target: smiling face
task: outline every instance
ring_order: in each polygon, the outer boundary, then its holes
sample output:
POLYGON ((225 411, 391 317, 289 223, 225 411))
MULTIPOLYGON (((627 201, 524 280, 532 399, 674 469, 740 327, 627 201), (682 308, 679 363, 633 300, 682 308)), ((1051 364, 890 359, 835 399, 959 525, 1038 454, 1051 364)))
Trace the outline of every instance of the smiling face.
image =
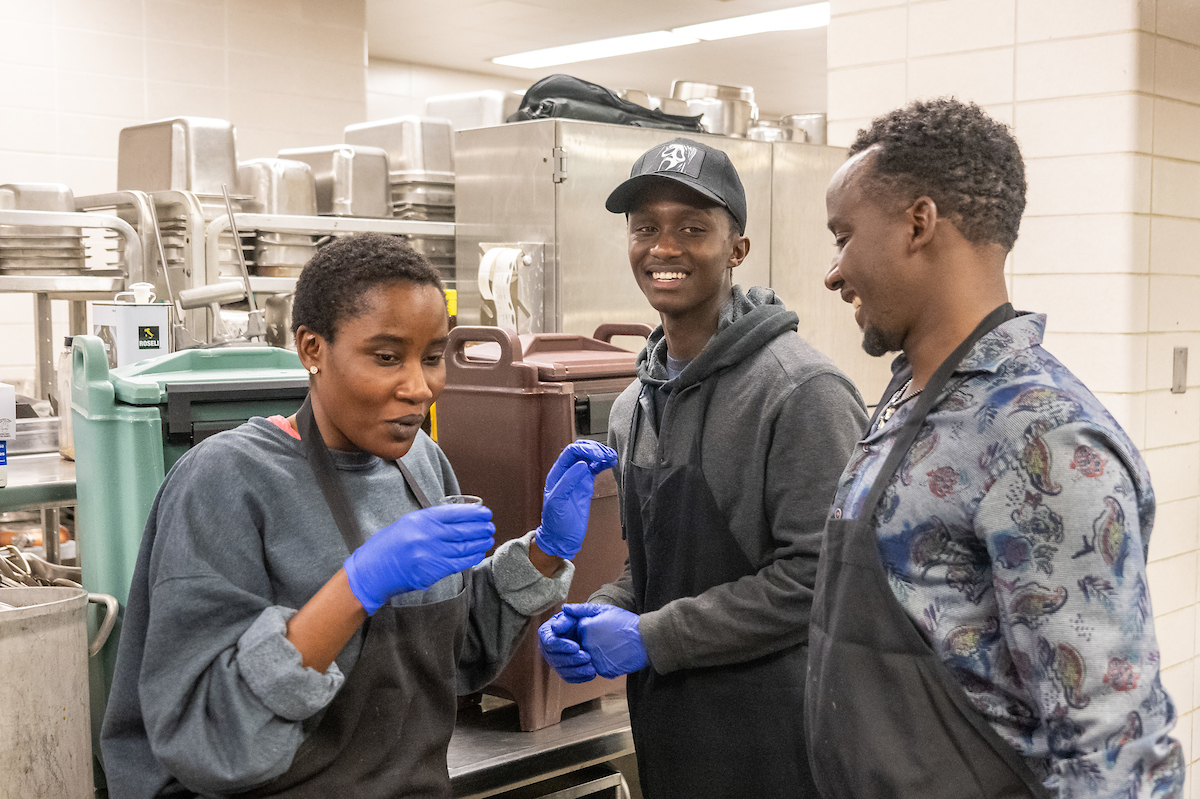
POLYGON ((430 407, 444 388, 446 376, 444 356, 449 330, 445 298, 436 286, 396 281, 371 287, 361 297, 363 312, 338 322, 333 342, 302 326, 297 332, 297 343, 303 367, 318 366, 311 380, 315 411, 324 441, 331 448, 348 451, 365 450, 390 461, 407 454, 430 407))
POLYGON ((875 357, 902 349, 912 316, 919 301, 917 287, 906 280, 912 235, 903 204, 881 195, 877 186, 864 179, 870 168, 871 150, 867 150, 846 162, 831 179, 826 198, 829 228, 834 235, 837 249, 825 281, 826 287, 841 294, 843 300, 853 305, 856 322, 863 331, 863 349, 875 357))
POLYGON ((628 214, 629 257, 635 280, 652 307, 666 318, 684 318, 697 311, 718 309, 730 294, 731 284, 726 271, 739 265, 748 253, 749 240, 736 233, 729 212, 674 180, 653 181, 639 194, 636 205, 628 214))

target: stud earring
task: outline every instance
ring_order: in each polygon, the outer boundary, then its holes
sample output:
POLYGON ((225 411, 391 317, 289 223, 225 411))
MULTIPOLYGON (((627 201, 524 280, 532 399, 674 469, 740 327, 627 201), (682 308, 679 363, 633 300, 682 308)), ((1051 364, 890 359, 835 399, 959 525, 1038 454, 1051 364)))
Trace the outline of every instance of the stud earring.
POLYGON ((318 367, 314 365, 314 366, 309 367, 309 369, 310 373, 314 375, 318 373, 318 367))

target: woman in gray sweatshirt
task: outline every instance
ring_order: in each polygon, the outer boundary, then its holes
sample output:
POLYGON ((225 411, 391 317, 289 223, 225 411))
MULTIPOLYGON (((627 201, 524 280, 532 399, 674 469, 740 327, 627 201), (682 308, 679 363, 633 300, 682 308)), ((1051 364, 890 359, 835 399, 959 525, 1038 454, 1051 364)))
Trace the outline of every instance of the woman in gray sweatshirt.
POLYGON ((494 541, 490 510, 482 506, 432 504, 459 489, 451 465, 420 425, 445 383, 446 307, 438 273, 398 238, 368 234, 339 240, 320 250, 298 280, 293 316, 300 361, 310 373, 310 396, 294 417, 253 418, 239 428, 210 437, 184 455, 167 476, 150 513, 126 610, 113 685, 103 727, 102 750, 111 796, 127 799, 173 796, 451 796, 445 756, 455 717, 455 694, 478 690, 502 669, 533 614, 565 598, 586 525, 594 474, 615 464, 615 454, 593 441, 569 446, 549 474, 542 526, 483 557, 494 541))

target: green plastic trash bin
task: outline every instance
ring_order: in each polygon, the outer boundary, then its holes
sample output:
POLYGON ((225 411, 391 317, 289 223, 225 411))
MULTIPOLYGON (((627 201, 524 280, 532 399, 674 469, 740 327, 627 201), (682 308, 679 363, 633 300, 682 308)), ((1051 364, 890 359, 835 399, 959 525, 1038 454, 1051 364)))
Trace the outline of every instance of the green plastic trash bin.
MULTIPOLYGON (((264 347, 224 348, 180 351, 109 371, 105 345, 99 337, 83 335, 73 338, 71 403, 76 460, 77 497, 76 532, 85 589, 113 595, 120 601, 122 618, 142 536, 151 505, 168 469, 195 443, 217 432, 238 426, 252 416, 290 415, 298 409, 308 391, 308 377, 294 351, 264 347)), ((91 659, 89 679, 94 753, 99 757, 99 733, 116 658, 120 621, 99 656, 91 659)), ((94 630, 99 619, 89 617, 89 624, 94 630)))

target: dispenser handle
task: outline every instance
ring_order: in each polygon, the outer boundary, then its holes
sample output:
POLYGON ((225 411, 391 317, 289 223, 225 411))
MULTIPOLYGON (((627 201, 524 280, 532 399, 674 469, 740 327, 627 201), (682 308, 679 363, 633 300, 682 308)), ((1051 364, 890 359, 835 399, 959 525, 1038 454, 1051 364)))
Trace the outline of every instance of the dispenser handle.
POLYGON ((639 336, 647 339, 653 332, 654 328, 646 323, 603 323, 597 327, 591 338, 610 344, 612 338, 619 335, 630 336, 639 336))
POLYGON ((469 384, 502 387, 532 387, 538 383, 538 371, 536 365, 523 363, 521 342, 516 331, 511 329, 491 326, 457 326, 451 330, 446 353, 448 386, 469 384), (465 352, 466 345, 475 343, 493 343, 499 346, 499 358, 495 361, 485 361, 468 359, 465 352))

